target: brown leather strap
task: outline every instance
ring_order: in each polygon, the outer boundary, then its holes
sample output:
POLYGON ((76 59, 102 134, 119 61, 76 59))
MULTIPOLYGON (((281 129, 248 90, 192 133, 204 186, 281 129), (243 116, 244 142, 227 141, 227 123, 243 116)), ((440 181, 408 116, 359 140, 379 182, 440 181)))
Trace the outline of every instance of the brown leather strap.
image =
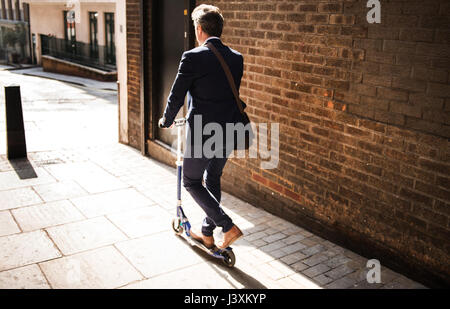
POLYGON ((221 64, 225 73, 231 88, 237 104, 239 109, 242 114, 244 113, 243 107, 241 103, 237 89, 231 72, 228 66, 222 56, 214 46, 212 43, 208 42, 207 41, 206 45, 216 56, 221 64))

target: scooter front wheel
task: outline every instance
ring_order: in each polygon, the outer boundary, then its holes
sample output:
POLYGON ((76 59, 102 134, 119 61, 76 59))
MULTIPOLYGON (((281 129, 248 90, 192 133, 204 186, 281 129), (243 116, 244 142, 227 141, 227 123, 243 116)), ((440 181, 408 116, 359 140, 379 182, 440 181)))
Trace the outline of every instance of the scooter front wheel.
POLYGON ((222 255, 223 255, 223 263, 230 268, 232 268, 235 264, 236 259, 235 256, 234 252, 230 250, 226 250, 228 251, 224 251, 222 255))
POLYGON ((181 224, 181 222, 180 218, 176 218, 172 220, 172 229, 174 230, 175 234, 179 236, 180 235, 182 234, 184 229, 183 228, 181 224))

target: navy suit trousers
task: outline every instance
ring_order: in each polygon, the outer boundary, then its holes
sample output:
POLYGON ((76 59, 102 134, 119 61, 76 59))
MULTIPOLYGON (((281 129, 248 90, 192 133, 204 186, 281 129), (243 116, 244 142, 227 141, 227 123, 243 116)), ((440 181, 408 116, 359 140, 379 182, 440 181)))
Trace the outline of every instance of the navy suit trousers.
POLYGON ((225 156, 221 158, 215 157, 209 158, 203 157, 199 158, 189 157, 185 157, 183 161, 183 184, 186 189, 206 213, 206 217, 203 221, 202 228, 202 234, 206 236, 212 236, 216 226, 222 227, 224 233, 231 229, 233 223, 231 219, 223 210, 220 205, 221 197, 221 184, 220 179, 227 160, 229 156, 225 156), (204 176, 205 186, 201 182, 204 176))

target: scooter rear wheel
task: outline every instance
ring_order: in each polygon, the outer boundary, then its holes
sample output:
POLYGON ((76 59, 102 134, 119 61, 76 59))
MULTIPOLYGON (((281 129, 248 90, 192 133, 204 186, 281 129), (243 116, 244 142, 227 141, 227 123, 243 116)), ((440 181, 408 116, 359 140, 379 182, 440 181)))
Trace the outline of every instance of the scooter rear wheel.
POLYGON ((231 268, 235 265, 235 261, 236 261, 234 252, 230 250, 228 250, 223 253, 223 258, 224 256, 223 262, 227 267, 231 268))
POLYGON ((178 218, 176 218, 172 220, 172 228, 177 236, 182 234, 184 229, 183 228, 181 224, 181 220, 178 218))

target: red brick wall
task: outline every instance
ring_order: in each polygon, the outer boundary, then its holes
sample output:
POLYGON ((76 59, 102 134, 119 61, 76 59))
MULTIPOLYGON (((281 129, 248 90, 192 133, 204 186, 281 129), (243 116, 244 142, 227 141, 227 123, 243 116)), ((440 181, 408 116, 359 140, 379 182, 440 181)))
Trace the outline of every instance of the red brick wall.
POLYGON ((380 258, 381 264, 403 270, 416 279, 438 284, 449 283, 450 152, 449 141, 450 90, 449 81, 450 55, 450 6, 447 0, 412 1, 381 1, 381 24, 367 24, 366 0, 242 1, 207 1, 222 8, 225 17, 224 42, 244 54, 245 70, 240 95, 248 105, 247 111, 254 122, 280 122, 280 159, 278 169, 262 170, 259 159, 230 160, 224 172, 223 183, 224 189, 252 203, 359 252, 369 258, 380 258))
POLYGON ((126 13, 127 19, 126 23, 127 39, 127 64, 128 68, 127 77, 128 99, 128 139, 130 146, 140 149, 141 131, 140 108, 140 97, 141 85, 140 81, 141 71, 141 44, 140 9, 140 0, 126 0, 126 13))

